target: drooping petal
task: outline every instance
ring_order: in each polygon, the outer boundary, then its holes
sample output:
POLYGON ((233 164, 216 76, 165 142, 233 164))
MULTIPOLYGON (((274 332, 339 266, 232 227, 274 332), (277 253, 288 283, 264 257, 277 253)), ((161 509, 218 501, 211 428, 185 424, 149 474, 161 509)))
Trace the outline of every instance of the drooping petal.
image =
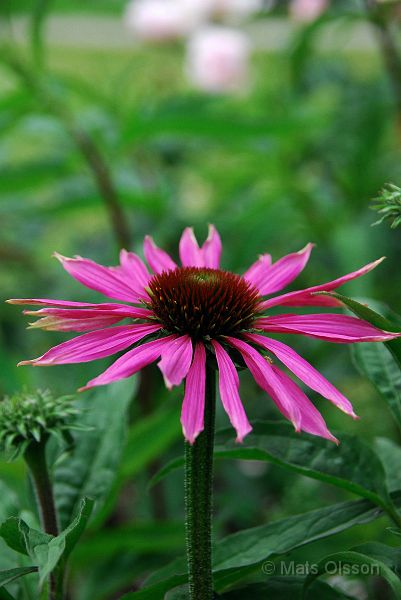
POLYGON ((274 399, 279 399, 276 403, 285 416, 290 419, 297 431, 300 431, 301 421, 301 416, 298 408, 280 379, 276 375, 269 361, 262 356, 251 346, 243 341, 233 337, 226 337, 228 343, 240 352, 247 366, 251 372, 257 384, 274 399))
POLYGON ((157 359, 161 354, 165 345, 175 338, 175 334, 166 337, 146 343, 134 348, 126 353, 118 359, 105 371, 97 377, 88 382, 87 385, 80 389, 79 392, 95 386, 105 385, 121 379, 130 377, 144 367, 157 359))
POLYGON ((152 325, 139 324, 135 325, 121 326, 102 330, 91 332, 62 343, 54 347, 38 358, 22 362, 18 365, 49 366, 59 364, 66 364, 82 362, 88 362, 109 356, 127 348, 146 336, 162 328, 158 325, 152 325))
POLYGON ((94 318, 75 318, 55 317, 47 316, 39 319, 35 322, 29 324, 28 328, 33 329, 37 328, 49 331, 76 332, 93 331, 93 330, 102 329, 115 324, 122 320, 123 317, 117 316, 113 316, 94 318))
POLYGON ((194 443, 196 438, 203 429, 204 425, 205 392, 206 370, 206 352, 202 342, 197 342, 195 348, 193 360, 186 379, 184 400, 183 401, 181 417, 181 422, 185 438, 190 444, 194 443))
POLYGON ((189 227, 186 227, 181 237, 179 245, 179 254, 182 266, 187 267, 204 267, 204 259, 202 249, 199 248, 193 229, 189 227))
POLYGON ((262 254, 256 262, 252 264, 250 268, 244 273, 243 277, 250 283, 259 290, 266 275, 271 266, 272 260, 270 254, 262 254))
POLYGON ((304 268, 308 261, 314 244, 308 243, 305 248, 298 252, 287 255, 271 265, 271 267, 265 270, 263 280, 261 277, 258 288, 262 296, 263 295, 272 294, 284 288, 294 280, 304 268))
POLYGON ((119 306, 123 307, 126 305, 90 303, 70 301, 50 299, 26 299, 10 299, 5 301, 10 304, 21 305, 30 305, 34 306, 36 305, 57 307, 66 308, 95 308, 97 307, 102 308, 112 306, 119 306))
POLYGON ((401 334, 386 332, 375 327, 367 322, 352 316, 337 314, 309 314, 303 315, 287 314, 261 318, 254 323, 256 327, 268 332, 300 334, 337 343, 373 342, 386 341, 401 336, 401 334))
POLYGON ((219 390, 223 406, 231 422, 237 433, 237 441, 242 442, 244 437, 252 430, 252 428, 247 418, 239 393, 239 379, 237 371, 233 363, 228 354, 220 344, 216 340, 212 340, 212 344, 215 350, 219 373, 219 390))
POLYGON ((285 305, 290 306, 341 306, 341 303, 336 299, 325 296, 315 295, 318 292, 324 291, 328 292, 336 289, 348 282, 364 275, 380 264, 384 259, 384 257, 366 265, 358 270, 350 273, 327 283, 284 294, 264 301, 261 305, 261 309, 264 310, 272 307, 285 305))
POLYGON ((340 442, 330 433, 322 416, 313 404, 300 388, 296 385, 294 381, 275 366, 273 364, 272 368, 276 376, 286 388, 291 397, 293 402, 299 409, 301 416, 301 423, 300 430, 304 431, 310 434, 325 438, 337 444, 340 442))
POLYGON ((138 283, 141 288, 145 288, 149 282, 150 276, 147 268, 141 259, 136 254, 127 251, 123 249, 120 253, 120 261, 121 269, 125 272, 126 276, 133 279, 138 283))
POLYGON ((220 267, 220 261, 222 249, 222 244, 221 239, 214 225, 209 225, 208 236, 201 249, 203 256, 203 266, 208 268, 219 269, 220 267))
POLYGON ((165 346, 161 355, 161 361, 157 364, 163 375, 166 386, 170 389, 175 385, 179 385, 186 376, 191 365, 193 352, 192 343, 191 338, 187 335, 179 337, 171 342, 168 346, 165 346))
POLYGON ((169 255, 168 253, 158 247, 153 240, 151 236, 146 236, 144 242, 144 253, 146 260, 150 266, 154 273, 161 273, 165 271, 173 270, 177 268, 176 264, 169 255))
POLYGON ((91 260, 79 257, 71 258, 64 257, 56 253, 55 256, 61 263, 67 272, 78 281, 87 287, 103 294, 108 297, 128 302, 138 302, 143 295, 143 288, 141 293, 140 289, 132 284, 127 283, 127 277, 123 278, 120 273, 111 267, 102 266, 91 260))
POLYGON ((256 334, 246 334, 244 337, 248 340, 259 345, 275 354, 280 361, 289 369, 302 381, 311 388, 333 403, 342 411, 356 418, 351 404, 348 399, 308 362, 290 347, 279 341, 256 334))
POLYGON ((28 310, 23 311, 24 314, 40 318, 37 322, 30 324, 30 328, 41 328, 49 330, 72 331, 84 331, 92 330, 108 326, 116 323, 126 318, 137 319, 148 319, 153 316, 153 312, 147 309, 125 305, 102 304, 104 305, 95 305, 95 308, 80 308, 76 309, 62 308, 44 308, 36 311, 28 310))

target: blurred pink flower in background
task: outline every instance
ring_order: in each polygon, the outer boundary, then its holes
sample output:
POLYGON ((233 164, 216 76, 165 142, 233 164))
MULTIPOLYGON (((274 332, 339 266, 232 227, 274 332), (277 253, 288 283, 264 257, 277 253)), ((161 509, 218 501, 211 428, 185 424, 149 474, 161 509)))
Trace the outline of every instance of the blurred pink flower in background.
POLYGON ((179 38, 189 33, 192 26, 189 10, 184 10, 184 7, 180 1, 170 0, 132 0, 127 6, 125 14, 125 24, 129 31, 130 31, 140 39, 146 41, 166 41, 179 38))
POLYGON ((329 4, 329 0, 292 0, 289 10, 290 10, 290 16, 295 20, 301 22, 310 22, 316 19, 328 8, 329 4))
POLYGON ((248 81, 249 61, 251 47, 250 42, 246 34, 239 30, 218 26, 209 26, 195 33, 188 43, 186 63, 186 71, 189 79, 195 87, 204 91, 218 93, 243 90, 248 81))

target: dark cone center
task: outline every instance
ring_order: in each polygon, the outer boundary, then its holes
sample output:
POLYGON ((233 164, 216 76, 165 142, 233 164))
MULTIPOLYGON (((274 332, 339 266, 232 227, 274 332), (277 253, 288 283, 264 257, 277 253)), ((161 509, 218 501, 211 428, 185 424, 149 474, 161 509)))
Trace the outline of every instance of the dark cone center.
POLYGON ((210 337, 214 338, 224 335, 231 335, 250 328, 257 315, 257 311, 260 300, 259 292, 253 286, 240 276, 229 272, 206 268, 183 267, 156 275, 149 282, 149 295, 151 299, 149 305, 165 329, 174 333, 187 334, 194 338, 210 337))

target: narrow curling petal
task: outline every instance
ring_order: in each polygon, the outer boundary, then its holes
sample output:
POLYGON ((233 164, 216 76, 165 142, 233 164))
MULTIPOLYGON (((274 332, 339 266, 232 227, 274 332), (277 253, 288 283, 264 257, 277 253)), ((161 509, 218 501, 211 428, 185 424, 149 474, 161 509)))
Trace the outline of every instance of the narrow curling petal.
POLYGON ((364 275, 369 272, 381 263, 385 259, 383 257, 366 265, 358 270, 326 283, 311 287, 301 290, 287 293, 264 301, 261 305, 262 310, 270 308, 274 306, 296 306, 300 307, 305 306, 341 306, 341 303, 336 299, 325 296, 316 295, 316 292, 325 291, 332 291, 340 287, 349 281, 353 280, 364 275))
POLYGON ((281 379, 277 378, 276 374, 268 360, 261 356, 257 350, 245 342, 233 337, 226 337, 228 343, 239 351, 252 374, 257 384, 274 399, 279 399, 276 403, 283 414, 293 423, 296 430, 299 431, 301 426, 301 416, 299 410, 292 397, 282 383, 281 379))
POLYGON ((192 341, 188 335, 184 335, 179 337, 171 342, 168 346, 165 346, 161 355, 161 361, 157 364, 163 375, 166 386, 170 389, 174 386, 180 385, 182 381, 186 376, 191 365, 193 352, 192 341))
POLYGON ((243 277, 250 283, 260 291, 260 289, 269 269, 270 269, 272 263, 271 254, 262 254, 256 262, 252 264, 250 268, 244 273, 243 277))
POLYGON ((146 236, 144 243, 144 253, 146 260, 150 266, 154 273, 162 273, 163 271, 167 271, 176 269, 177 267, 176 263, 172 260, 168 253, 158 247, 153 240, 151 236, 146 236))
POLYGON ((120 262, 121 268, 124 272, 128 278, 133 279, 137 282, 140 287, 144 289, 148 284, 150 277, 150 275, 147 268, 143 262, 136 254, 127 251, 123 249, 120 253, 120 262))
POLYGON ((325 438, 339 445, 339 441, 331 433, 328 429, 323 417, 313 404, 300 388, 296 385, 294 381, 274 365, 272 368, 276 376, 286 388, 291 397, 293 402, 299 409, 301 416, 301 423, 300 430, 304 431, 310 434, 325 438))
POLYGON ((308 362, 291 348, 282 342, 256 334, 246 334, 245 338, 250 341, 261 346, 267 350, 275 354, 275 356, 303 382, 312 389, 330 401, 342 411, 356 418, 353 408, 349 400, 338 390, 308 362))
POLYGON ((29 324, 28 329, 42 329, 48 331, 77 332, 91 331, 99 329, 102 329, 115 324, 122 320, 123 317, 117 316, 112 316, 96 318, 77 318, 55 317, 48 316, 39 319, 35 322, 29 324))
POLYGON ((262 282, 261 282, 259 290, 262 295, 271 294, 281 290, 292 282, 300 273, 304 268, 308 261, 314 244, 308 243, 305 248, 298 252, 287 255, 276 262, 268 269, 262 282))
POLYGON ((221 239, 216 229, 213 225, 209 225, 209 230, 207 239, 203 245, 202 248, 204 266, 208 268, 219 269, 220 267, 220 261, 222 249, 222 244, 221 239))
POLYGON ((100 385, 105 385, 124 378, 128 378, 149 364, 158 359, 162 352, 165 345, 177 337, 172 335, 160 339, 145 343, 134 348, 126 353, 118 359, 105 371, 97 377, 88 382, 87 385, 78 391, 82 391, 100 385))
POLYGON ((387 341, 395 338, 401 336, 401 334, 386 332, 375 327, 367 322, 352 316, 337 314, 309 314, 303 315, 287 314, 262 318, 255 322, 255 327, 259 328, 267 332, 299 334, 325 340, 336 343, 375 342, 387 341))
POLYGON ((204 426, 205 392, 206 374, 206 352, 202 342, 197 342, 195 348, 193 360, 186 379, 184 400, 183 401, 181 417, 181 422, 185 439, 192 445, 204 426))
POLYGON ((204 260, 203 251, 199 247, 194 232, 192 228, 187 227, 184 231, 180 240, 179 247, 179 254, 182 266, 187 267, 205 267, 204 260))
POLYGON ((150 325, 139 324, 135 325, 121 326, 102 330, 91 332, 62 343, 52 348, 39 358, 19 363, 21 365, 47 366, 59 364, 67 364, 84 362, 88 362, 109 356, 127 348, 148 335, 162 329, 157 325, 150 325))
POLYGON ((64 257, 56 252, 55 256, 70 275, 85 286, 91 289, 99 292, 108 297, 128 302, 138 302, 141 297, 140 290, 129 284, 125 278, 121 277, 121 274, 111 267, 102 266, 91 260, 79 257, 71 258, 64 257))
POLYGON ((232 425, 235 429, 237 433, 237 442, 242 442, 244 437, 253 430, 247 418, 239 393, 239 379, 237 371, 233 363, 228 354, 221 345, 217 341, 212 340, 212 344, 215 350, 219 373, 219 388, 221 400, 224 408, 229 418, 232 425))

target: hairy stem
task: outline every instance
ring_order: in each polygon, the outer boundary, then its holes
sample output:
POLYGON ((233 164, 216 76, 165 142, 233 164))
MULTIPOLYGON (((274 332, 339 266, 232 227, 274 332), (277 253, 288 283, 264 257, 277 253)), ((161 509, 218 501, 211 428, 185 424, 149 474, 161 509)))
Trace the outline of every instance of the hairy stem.
MULTIPOLYGON (((58 530, 57 517, 52 487, 46 459, 46 448, 47 438, 39 442, 31 442, 25 451, 24 458, 28 467, 37 499, 42 526, 45 532, 54 536, 58 536, 58 530)), ((63 596, 63 579, 62 568, 56 570, 50 575, 49 600, 62 600, 63 596)))
POLYGON ((186 537, 188 568, 189 592, 189 600, 212 600, 213 592, 211 538, 212 528, 212 502, 213 462, 216 380, 215 370, 208 365, 206 371, 206 390, 204 424, 204 429, 198 437, 192 446, 186 442, 185 449, 185 493, 186 515, 186 537))

